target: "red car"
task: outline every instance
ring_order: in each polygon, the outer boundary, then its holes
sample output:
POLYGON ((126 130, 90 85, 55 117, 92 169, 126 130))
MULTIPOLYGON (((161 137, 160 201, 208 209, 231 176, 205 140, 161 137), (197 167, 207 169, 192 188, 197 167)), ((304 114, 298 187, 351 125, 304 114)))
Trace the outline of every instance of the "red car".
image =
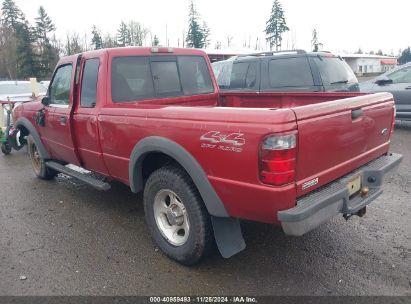
POLYGON ((395 112, 392 94, 386 93, 368 95, 357 93, 220 93, 206 54, 200 50, 161 48, 119 48, 94 51, 62 58, 56 68, 46 96, 41 100, 25 103, 15 109, 14 120, 27 144, 34 171, 39 178, 50 179, 60 172, 73 176, 101 190, 110 189, 109 180, 118 180, 128 185, 134 193, 143 191, 146 220, 154 239, 167 255, 183 264, 194 264, 211 250, 215 241, 222 255, 227 258, 245 248, 239 220, 243 219, 281 225, 287 235, 301 236, 336 214, 363 216, 367 205, 382 193, 383 175, 402 161, 402 155, 388 153, 395 112), (66 164, 77 165, 104 177, 106 181, 69 169, 66 164))

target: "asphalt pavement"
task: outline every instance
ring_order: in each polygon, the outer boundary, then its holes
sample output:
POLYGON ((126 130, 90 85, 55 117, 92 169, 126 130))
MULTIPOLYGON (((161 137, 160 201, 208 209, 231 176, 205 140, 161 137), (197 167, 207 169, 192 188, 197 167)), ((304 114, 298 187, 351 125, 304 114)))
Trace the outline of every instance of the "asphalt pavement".
POLYGON ((115 183, 109 192, 99 192, 79 182, 60 175, 53 181, 42 181, 35 177, 25 151, 14 152, 9 156, 0 155, 0 295, 239 295, 411 295, 411 125, 401 125, 396 129, 392 144, 392 151, 404 154, 404 159, 396 174, 387 180, 384 194, 369 206, 364 218, 353 217, 346 222, 341 216, 335 218, 305 236, 297 238, 285 236, 280 227, 248 222, 241 223, 248 249, 229 259, 224 259, 216 253, 196 266, 190 268, 182 266, 165 257, 152 240, 145 224, 141 195, 132 194, 125 185, 115 183))

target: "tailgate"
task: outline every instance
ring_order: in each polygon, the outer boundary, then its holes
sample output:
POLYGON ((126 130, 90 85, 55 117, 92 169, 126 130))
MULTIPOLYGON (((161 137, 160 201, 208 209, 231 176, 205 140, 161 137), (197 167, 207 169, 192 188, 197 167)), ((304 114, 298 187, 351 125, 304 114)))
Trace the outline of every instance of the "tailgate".
POLYGON ((393 96, 388 93, 379 93, 293 108, 292 108, 296 116, 298 127, 297 185, 297 195, 301 196, 346 174, 364 164, 388 152, 391 131, 393 118, 394 106, 393 96))

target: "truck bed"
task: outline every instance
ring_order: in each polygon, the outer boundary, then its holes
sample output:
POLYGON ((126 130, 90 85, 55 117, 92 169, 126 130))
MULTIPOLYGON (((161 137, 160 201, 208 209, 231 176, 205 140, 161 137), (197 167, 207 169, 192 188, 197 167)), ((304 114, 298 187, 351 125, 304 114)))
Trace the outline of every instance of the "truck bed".
POLYGON ((288 108, 302 106, 355 97, 366 95, 365 93, 351 92, 266 92, 262 93, 258 92, 228 92, 226 93, 220 93, 217 97, 214 93, 207 97, 190 98, 180 97, 176 99, 164 99, 150 100, 139 102, 140 105, 164 105, 187 106, 214 106, 236 108, 288 108))
POLYGON ((171 139, 180 144, 196 158, 204 169, 210 181, 232 215, 251 220, 265 217, 265 222, 275 222, 276 211, 290 208, 291 201, 325 185, 376 158, 388 152, 394 106, 392 94, 384 93, 368 95, 357 93, 248 93, 238 92, 176 98, 141 102, 106 105, 101 110, 99 120, 101 137, 103 141, 103 154, 111 175, 128 184, 127 168, 129 155, 134 143, 148 136, 160 135, 171 139), (298 132, 298 152, 295 184, 278 188, 262 185, 257 173, 257 162, 261 139, 269 133, 298 132), (220 152, 213 149, 203 149, 198 138, 210 131, 229 133, 236 132, 244 134, 246 141, 241 153, 220 152), (361 110, 361 117, 353 119, 352 111, 361 110), (275 204, 269 199, 283 195, 282 199, 275 204), (263 215, 261 210, 272 210, 263 215), (115 146, 117 155, 112 155, 115 146), (117 138, 124 138, 121 142, 117 142, 117 138), (303 186, 311 182, 310 187, 303 186), (380 134, 384 130, 384 137, 380 134))

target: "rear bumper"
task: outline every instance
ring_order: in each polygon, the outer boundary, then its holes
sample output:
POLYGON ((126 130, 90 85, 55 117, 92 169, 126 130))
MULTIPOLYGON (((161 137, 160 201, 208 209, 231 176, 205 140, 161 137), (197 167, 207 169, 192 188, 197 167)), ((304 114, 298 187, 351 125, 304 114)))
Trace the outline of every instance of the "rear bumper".
POLYGON ((298 199, 296 206, 290 209, 278 212, 278 218, 286 235, 300 236, 310 231, 337 214, 355 214, 369 204, 383 192, 382 188, 383 178, 388 172, 398 166, 402 159, 402 155, 398 154, 390 154, 379 158, 361 167, 345 176, 298 199), (350 181, 358 175, 361 175, 361 183, 362 187, 368 187, 369 191, 367 196, 363 197, 359 195, 355 196, 350 199, 347 184, 350 181))

